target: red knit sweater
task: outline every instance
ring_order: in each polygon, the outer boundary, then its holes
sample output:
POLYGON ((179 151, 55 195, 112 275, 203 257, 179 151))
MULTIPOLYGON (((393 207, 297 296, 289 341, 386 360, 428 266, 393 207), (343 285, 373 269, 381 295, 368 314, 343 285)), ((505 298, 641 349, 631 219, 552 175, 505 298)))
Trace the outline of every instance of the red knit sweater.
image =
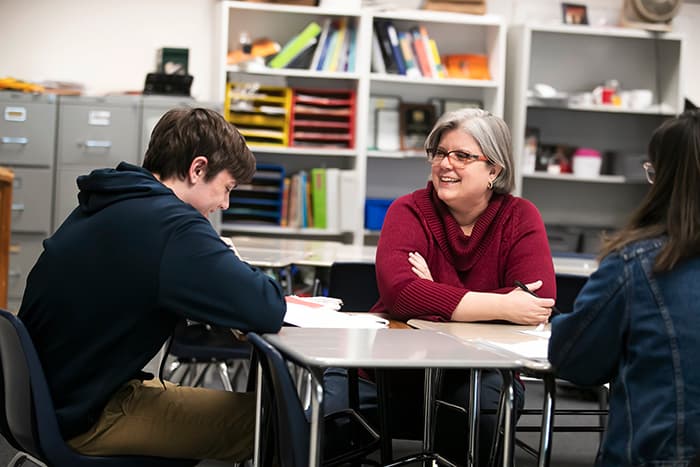
POLYGON ((556 298, 556 288, 552 259, 543 222, 537 208, 529 201, 509 195, 494 194, 487 208, 476 221, 471 236, 465 235, 445 204, 438 199, 430 181, 426 188, 398 198, 390 207, 385 218, 376 254, 376 268, 380 299, 371 311, 388 313, 396 319, 405 320, 417 318, 439 321, 448 321, 459 302, 467 291, 506 293, 512 291, 516 280, 526 283, 542 280, 544 285, 537 292, 538 296, 556 298), (435 282, 418 278, 411 270, 407 255, 412 251, 418 251, 425 259, 435 282))

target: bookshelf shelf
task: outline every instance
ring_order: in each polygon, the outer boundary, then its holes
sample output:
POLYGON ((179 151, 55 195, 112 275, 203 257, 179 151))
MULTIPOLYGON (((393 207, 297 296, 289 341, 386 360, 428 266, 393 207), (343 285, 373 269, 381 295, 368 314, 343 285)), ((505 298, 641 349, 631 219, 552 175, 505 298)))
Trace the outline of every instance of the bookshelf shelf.
MULTIPOLYGON (((558 228, 617 228, 627 219, 648 190, 643 177, 639 161, 644 158, 651 133, 662 121, 682 111, 684 95, 681 76, 683 39, 676 33, 660 34, 629 28, 564 25, 519 24, 508 27, 508 61, 509 79, 507 91, 506 119, 511 129, 516 172, 516 194, 528 199, 537 206, 549 231, 558 228), (592 178, 581 178, 569 174, 523 173, 526 134, 537 139, 538 157, 544 154, 543 147, 564 147, 567 154, 579 147, 594 148, 603 154, 603 175, 592 178), (602 104, 569 105, 567 97, 589 92, 608 80, 618 80, 621 91, 644 89, 653 92, 653 105, 643 109, 602 104), (534 97, 534 90, 537 83, 544 83, 554 88, 562 98, 544 99, 534 97), (591 57, 602 49, 607 52, 595 63, 581 57, 591 57)), ((539 166, 546 165, 546 155, 539 159, 539 166)), ((525 172, 533 170, 531 164, 525 172)))
MULTIPOLYGON (((374 96, 396 96, 400 102, 436 105, 435 115, 439 116, 443 107, 449 105, 478 105, 498 115, 503 115, 505 71, 505 20, 492 14, 480 16, 424 10, 377 11, 371 8, 347 9, 286 5, 229 0, 217 2, 216 61, 214 84, 223 100, 227 83, 237 81, 284 87, 293 90, 312 89, 329 94, 346 92, 352 94, 353 103, 347 105, 355 118, 347 121, 291 111, 288 143, 280 145, 250 144, 259 163, 283 165, 288 175, 304 171, 310 175, 313 169, 338 170, 342 174, 338 197, 341 221, 337 227, 326 229, 272 226, 262 223, 222 222, 221 229, 225 231, 296 237, 332 236, 356 244, 363 244, 367 239, 364 222, 365 199, 392 199, 425 186, 428 171, 423 151, 379 150, 375 148, 374 96), (424 28, 439 49, 439 54, 474 54, 486 57, 488 79, 438 78, 415 78, 389 73, 380 73, 372 69, 372 46, 375 21, 391 22, 399 33, 424 28), (327 67, 316 48, 310 53, 309 67, 277 68, 227 64, 228 53, 239 47, 239 38, 243 32, 253 40, 264 37, 285 46, 313 22, 322 27, 314 48, 323 44, 330 48, 332 31, 346 25, 345 65, 348 71, 327 67), (293 127, 300 119, 305 121, 303 127, 293 127), (318 63, 324 63, 321 72, 318 63)), ((305 103, 296 101, 297 108, 305 103)))

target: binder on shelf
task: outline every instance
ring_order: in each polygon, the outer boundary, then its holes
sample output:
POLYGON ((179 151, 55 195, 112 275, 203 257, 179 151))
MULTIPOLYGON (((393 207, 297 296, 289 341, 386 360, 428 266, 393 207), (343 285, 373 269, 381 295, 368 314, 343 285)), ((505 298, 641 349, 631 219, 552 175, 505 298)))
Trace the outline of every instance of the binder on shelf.
POLYGON ((369 103, 368 128, 368 149, 379 149, 377 131, 377 111, 381 109, 387 110, 392 109, 396 110, 396 125, 395 148, 398 149, 398 110, 400 102, 400 98, 397 96, 389 96, 371 95, 369 103))
POLYGON ((301 52, 312 43, 316 40, 316 38, 321 32, 321 26, 313 20, 306 26, 304 30, 294 37, 284 45, 281 51, 272 58, 268 64, 269 68, 284 68, 301 52))
POLYGON ((326 168, 313 168, 310 173, 311 177, 311 187, 312 209, 312 213, 314 221, 314 227, 322 229, 326 229, 326 214, 327 210, 326 201, 326 191, 327 187, 326 172, 326 168))
POLYGON ((387 73, 396 73, 398 70, 397 65, 394 59, 391 41, 388 35, 384 20, 374 20, 374 31, 377 35, 383 60, 387 73))
POLYGON ((326 199, 325 203, 326 211, 326 229, 332 232, 340 231, 340 218, 341 220, 339 195, 340 189, 340 180, 341 170, 337 168, 325 168, 326 188, 326 199))
POLYGON ((340 170, 339 197, 339 212, 343 214, 340 217, 340 231, 353 231, 361 221, 360 214, 358 210, 359 206, 356 191, 357 178, 355 170, 340 170))

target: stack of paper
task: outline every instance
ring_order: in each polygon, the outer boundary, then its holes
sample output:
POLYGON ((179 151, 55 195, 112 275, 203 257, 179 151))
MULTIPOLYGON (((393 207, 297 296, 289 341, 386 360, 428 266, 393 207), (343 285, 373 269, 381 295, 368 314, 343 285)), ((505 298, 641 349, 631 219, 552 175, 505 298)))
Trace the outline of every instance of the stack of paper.
POLYGON ((332 304, 335 299, 324 297, 314 297, 308 298, 304 297, 286 296, 287 306, 287 310, 284 321, 288 324, 300 327, 319 328, 385 328, 388 324, 388 320, 369 314, 348 314, 337 311, 323 302, 330 300, 332 304))

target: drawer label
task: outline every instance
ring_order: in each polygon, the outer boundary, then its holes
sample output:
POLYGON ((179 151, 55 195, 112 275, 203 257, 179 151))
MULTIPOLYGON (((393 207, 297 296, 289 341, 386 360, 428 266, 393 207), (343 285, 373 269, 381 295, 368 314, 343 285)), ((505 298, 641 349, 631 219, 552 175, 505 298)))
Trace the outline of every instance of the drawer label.
POLYGON ((4 119, 7 121, 18 122, 22 122, 26 121, 27 113, 25 107, 11 107, 9 106, 4 108, 4 119))
POLYGON ((100 126, 109 126, 111 119, 111 112, 103 110, 93 110, 89 112, 88 117, 88 121, 89 125, 100 126))

